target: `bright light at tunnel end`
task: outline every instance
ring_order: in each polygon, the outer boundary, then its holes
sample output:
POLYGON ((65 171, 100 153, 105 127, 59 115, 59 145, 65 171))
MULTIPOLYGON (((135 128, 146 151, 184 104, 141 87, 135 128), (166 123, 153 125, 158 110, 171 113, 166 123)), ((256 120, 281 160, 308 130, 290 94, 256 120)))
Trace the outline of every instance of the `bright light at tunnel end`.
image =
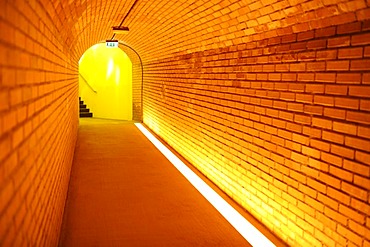
POLYGON ((272 242, 257 229, 238 212, 219 195, 176 156, 140 123, 134 123, 137 127, 156 147, 183 175, 223 216, 252 246, 265 247, 275 246, 272 242))

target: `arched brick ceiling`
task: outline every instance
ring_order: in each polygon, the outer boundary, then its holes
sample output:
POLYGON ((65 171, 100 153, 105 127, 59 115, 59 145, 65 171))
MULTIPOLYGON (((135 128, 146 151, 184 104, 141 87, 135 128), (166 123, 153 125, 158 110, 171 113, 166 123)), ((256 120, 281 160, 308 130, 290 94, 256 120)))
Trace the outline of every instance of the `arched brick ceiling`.
MULTIPOLYGON (((176 55, 222 47, 273 37, 277 35, 301 32, 332 25, 352 22, 356 20, 364 20, 369 13, 367 7, 370 3, 362 0, 349 1, 335 0, 231 0, 194 1, 184 0, 139 0, 122 25, 130 27, 129 35, 117 35, 116 38, 123 41, 138 51, 145 61, 176 55), (338 18, 331 18, 334 14, 338 18)), ((67 49, 72 49, 75 59, 79 58, 87 48, 98 42, 112 37, 112 26, 118 26, 134 2, 134 0, 120 1, 93 0, 89 1, 55 0, 40 0, 50 15, 50 20, 55 23, 67 45, 67 49)))

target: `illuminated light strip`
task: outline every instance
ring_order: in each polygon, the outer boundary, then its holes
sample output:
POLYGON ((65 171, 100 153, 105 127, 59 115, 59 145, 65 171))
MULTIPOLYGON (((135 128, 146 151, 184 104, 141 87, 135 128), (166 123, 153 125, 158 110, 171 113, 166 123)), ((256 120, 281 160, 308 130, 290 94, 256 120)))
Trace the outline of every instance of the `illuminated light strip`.
POLYGON ((152 134, 140 123, 134 123, 137 127, 156 147, 183 175, 222 215, 252 246, 261 246, 266 247, 275 246, 272 242, 257 229, 238 212, 230 205, 199 177, 165 146, 152 134))

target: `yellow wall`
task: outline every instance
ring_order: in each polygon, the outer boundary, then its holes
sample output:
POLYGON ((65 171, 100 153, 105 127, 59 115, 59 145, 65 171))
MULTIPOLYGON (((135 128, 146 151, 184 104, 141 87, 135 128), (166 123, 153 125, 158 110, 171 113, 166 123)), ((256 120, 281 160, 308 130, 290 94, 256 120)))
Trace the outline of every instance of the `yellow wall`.
POLYGON ((107 48, 104 42, 101 44, 97 44, 88 49, 81 58, 79 64, 79 71, 80 75, 79 80, 79 94, 95 117, 101 118, 125 120, 132 120, 132 64, 128 56, 120 48, 107 48), (94 93, 88 86, 83 78, 87 79, 86 80, 97 93, 94 93))

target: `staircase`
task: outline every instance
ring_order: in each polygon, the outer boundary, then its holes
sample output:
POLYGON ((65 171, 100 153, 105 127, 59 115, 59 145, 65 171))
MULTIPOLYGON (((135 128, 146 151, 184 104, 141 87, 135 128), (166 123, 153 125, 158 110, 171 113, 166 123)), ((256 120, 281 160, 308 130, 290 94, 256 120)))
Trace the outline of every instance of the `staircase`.
POLYGON ((81 99, 79 96, 80 105, 79 110, 80 108, 80 115, 81 119, 83 117, 93 117, 93 113, 90 112, 90 111, 81 99))

